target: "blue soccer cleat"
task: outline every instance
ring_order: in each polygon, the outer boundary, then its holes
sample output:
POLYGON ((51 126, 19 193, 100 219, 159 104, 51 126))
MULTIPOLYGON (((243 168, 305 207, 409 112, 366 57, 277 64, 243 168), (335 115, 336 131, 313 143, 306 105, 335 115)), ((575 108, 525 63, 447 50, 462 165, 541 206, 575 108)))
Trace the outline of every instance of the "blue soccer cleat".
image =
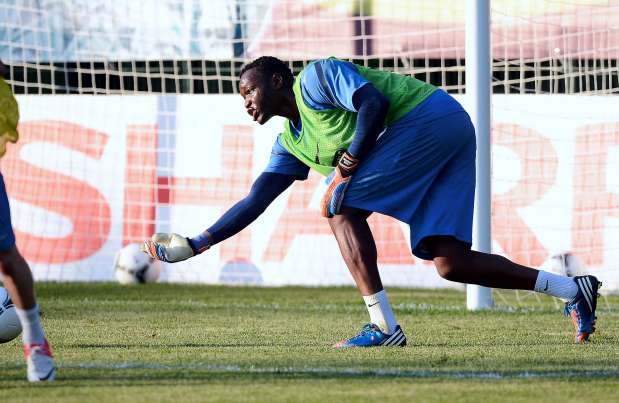
POLYGON ((598 290, 602 284, 597 278, 591 275, 574 277, 574 279, 578 287, 578 294, 571 300, 566 302, 564 311, 565 315, 570 316, 574 325, 576 331, 575 338, 575 343, 584 343, 588 341, 589 337, 595 330, 595 326, 596 318, 595 314, 598 295, 598 290))
POLYGON ((402 347, 406 345, 406 337, 398 324, 394 332, 394 333, 390 335, 383 333, 377 325, 369 323, 364 326, 359 334, 349 339, 336 343, 333 347, 337 348, 360 347, 396 346, 402 347))

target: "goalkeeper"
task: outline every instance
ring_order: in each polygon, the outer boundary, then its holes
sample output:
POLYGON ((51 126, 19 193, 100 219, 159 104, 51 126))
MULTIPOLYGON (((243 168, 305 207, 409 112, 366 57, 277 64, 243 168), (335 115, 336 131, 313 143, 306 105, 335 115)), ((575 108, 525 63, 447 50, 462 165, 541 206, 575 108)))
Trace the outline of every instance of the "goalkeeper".
POLYGON ((433 261, 440 276, 448 280, 495 288, 533 290, 566 299, 566 311, 574 322, 577 342, 585 342, 594 330, 597 293, 600 283, 593 275, 570 278, 515 264, 502 256, 471 251, 473 206, 474 202, 476 142, 474 128, 468 115, 457 101, 445 92, 414 78, 367 68, 333 58, 311 62, 295 79, 287 65, 274 57, 262 57, 243 67, 240 76, 240 93, 245 101, 245 108, 254 121, 263 124, 276 115, 286 118, 283 131, 275 141, 268 166, 256 180, 248 196, 232 207, 211 227, 194 238, 185 238, 177 234, 156 234, 144 244, 144 250, 154 258, 174 262, 186 259, 239 232, 259 216, 273 200, 295 181, 306 179, 310 168, 326 176, 329 185, 322 199, 321 212, 328 221, 349 270, 364 300, 371 320, 358 334, 335 345, 339 347, 402 346, 406 344, 406 337, 394 316, 378 272, 376 247, 367 219, 374 212, 391 216, 410 225, 411 252, 419 258, 433 261))
MULTIPOLYGON (((2 174, 0 172, 0 269, 4 276, 3 282, 16 307, 17 314, 23 329, 22 336, 25 356, 27 363, 27 379, 32 382, 53 380, 55 376, 55 370, 53 358, 40 321, 39 308, 36 302, 31 271, 27 263, 21 255, 15 244, 15 238, 11 224, 9 204, 2 174)), ((19 117, 18 106, 9 86, 2 77, 4 66, 0 60, 0 158, 6 153, 6 146, 8 142, 15 143, 18 139, 17 125, 19 117)))

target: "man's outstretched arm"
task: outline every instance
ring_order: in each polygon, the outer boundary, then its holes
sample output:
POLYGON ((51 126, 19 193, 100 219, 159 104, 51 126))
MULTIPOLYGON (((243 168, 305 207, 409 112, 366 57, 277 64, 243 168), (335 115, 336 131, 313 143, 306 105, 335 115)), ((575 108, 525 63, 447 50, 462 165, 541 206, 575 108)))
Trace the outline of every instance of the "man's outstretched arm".
POLYGON ((185 260, 202 252, 214 245, 236 234, 246 227, 265 211, 270 204, 298 178, 294 176, 280 173, 264 172, 254 182, 248 195, 233 206, 212 226, 205 231, 193 238, 186 238, 177 234, 155 234, 151 239, 144 242, 142 250, 153 258, 168 262, 176 262, 185 260))

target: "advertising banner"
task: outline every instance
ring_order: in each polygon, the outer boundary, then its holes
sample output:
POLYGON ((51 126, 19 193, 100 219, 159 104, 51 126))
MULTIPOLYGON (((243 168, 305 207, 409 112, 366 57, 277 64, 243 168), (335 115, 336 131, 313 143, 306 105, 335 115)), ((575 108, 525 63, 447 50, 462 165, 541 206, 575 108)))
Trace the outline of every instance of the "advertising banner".
MULTIPOLYGON (((123 245, 148 238, 153 232, 175 232, 192 237, 212 225, 228 208, 243 198, 268 162, 271 148, 284 122, 276 117, 262 127, 253 123, 244 110, 240 95, 172 96, 18 96, 21 112, 20 141, 10 147, 0 166, 7 185, 18 244, 39 280, 78 281, 114 280, 113 257, 123 245)), ((613 97, 510 95, 493 97, 493 172, 492 235, 494 251, 526 265, 545 267, 553 254, 570 250, 609 287, 619 287, 619 120, 616 116, 619 100, 613 97)), ((314 173, 305 181, 298 181, 277 199, 253 224, 232 238, 187 261, 164 267, 161 281, 267 285, 344 285, 353 283, 327 223, 317 209, 324 189, 322 177, 314 173)), ((408 226, 376 213, 369 219, 376 238, 381 273, 387 285, 435 287, 460 287, 439 278, 431 263, 416 259, 410 251, 408 226)))

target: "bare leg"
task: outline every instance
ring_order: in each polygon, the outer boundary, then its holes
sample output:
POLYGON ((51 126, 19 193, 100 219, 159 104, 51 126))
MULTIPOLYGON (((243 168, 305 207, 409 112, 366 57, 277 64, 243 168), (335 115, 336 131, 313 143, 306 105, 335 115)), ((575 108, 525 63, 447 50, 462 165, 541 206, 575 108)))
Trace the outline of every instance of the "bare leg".
POLYGON ((343 208, 341 214, 329 219, 330 226, 338 242, 342 255, 351 274, 362 296, 370 318, 370 323, 375 327, 365 328, 360 335, 336 344, 336 347, 369 345, 379 345, 383 343, 387 345, 406 345, 406 339, 396 320, 381 281, 377 265, 377 252, 375 242, 368 223, 367 219, 371 212, 349 208, 343 208), (373 332, 379 328, 381 333, 379 337, 377 333, 369 339, 362 333, 369 330, 373 332))
POLYGON ((495 288, 530 290, 534 289, 539 270, 517 264, 501 256, 473 251, 469 249, 468 245, 451 237, 436 236, 423 240, 435 256, 434 262, 439 273, 442 277, 451 281, 474 284, 495 288))
POLYGON ((377 293, 383 289, 377 265, 377 252, 375 242, 367 220, 371 212, 362 210, 343 207, 340 215, 337 215, 329 219, 329 223, 338 243, 341 252, 347 266, 358 288, 362 295, 369 295, 377 293))
POLYGON ((39 313, 35 298, 32 274, 28 265, 15 246, 6 251, 0 252, 0 268, 4 274, 3 281, 17 309, 17 313, 23 328, 22 338, 27 365, 27 379, 32 382, 49 381, 55 379, 55 372, 54 361, 42 327, 40 322, 39 313))
POLYGON ((12 248, 7 251, 0 252, 0 268, 4 276, 3 280, 4 284, 8 291, 10 296, 17 308, 25 310, 33 308, 36 304, 33 282, 31 271, 27 263, 14 245, 12 248))

